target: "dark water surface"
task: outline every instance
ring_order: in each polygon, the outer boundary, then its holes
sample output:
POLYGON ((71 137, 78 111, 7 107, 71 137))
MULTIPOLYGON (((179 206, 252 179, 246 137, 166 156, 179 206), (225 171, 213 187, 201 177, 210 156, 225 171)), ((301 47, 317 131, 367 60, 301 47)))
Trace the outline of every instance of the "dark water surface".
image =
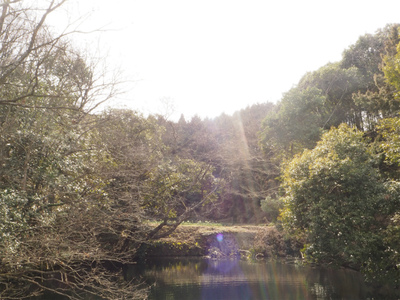
POLYGON ((214 300, 261 300, 265 299, 272 300, 290 299, 299 300, 305 299, 309 300, 342 299, 356 300, 361 299, 384 299, 372 295, 368 289, 359 273, 349 270, 336 270, 303 266, 297 264, 274 260, 254 262, 235 260, 180 259, 159 260, 149 261, 145 264, 135 266, 128 270, 128 277, 141 277, 149 283, 153 284, 149 298, 151 300, 195 300, 199 299, 214 300))
MULTIPOLYGON (((303 266, 294 262, 279 260, 258 261, 254 262, 238 260, 214 260, 195 258, 179 258, 175 259, 160 259, 148 261, 134 265, 125 268, 125 275, 127 280, 136 279, 151 285, 149 300, 299 300, 356 300, 367 299, 371 300, 394 299, 400 299, 393 292, 378 293, 365 284, 362 277, 358 272, 342 269, 332 269, 317 267, 303 266)), ((63 300, 68 298, 52 295, 31 298, 37 300, 63 300)), ((91 300, 100 298, 87 297, 83 296, 82 299, 91 300)))

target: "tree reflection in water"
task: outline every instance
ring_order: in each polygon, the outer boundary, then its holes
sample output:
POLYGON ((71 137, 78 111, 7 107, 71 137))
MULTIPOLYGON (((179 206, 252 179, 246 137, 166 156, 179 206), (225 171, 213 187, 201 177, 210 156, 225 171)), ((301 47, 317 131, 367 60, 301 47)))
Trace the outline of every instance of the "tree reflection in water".
POLYGON ((252 299, 256 300, 291 299, 299 300, 306 299, 316 299, 320 300, 329 299, 350 299, 355 300, 368 298, 367 289, 359 273, 348 270, 335 270, 306 267, 275 260, 255 262, 236 260, 178 259, 171 259, 167 260, 156 260, 148 262, 141 270, 136 267, 135 274, 131 272, 131 276, 142 276, 149 282, 154 283, 149 299, 154 300, 164 299, 175 300, 191 300, 202 299, 211 300, 236 299, 241 300, 252 299))

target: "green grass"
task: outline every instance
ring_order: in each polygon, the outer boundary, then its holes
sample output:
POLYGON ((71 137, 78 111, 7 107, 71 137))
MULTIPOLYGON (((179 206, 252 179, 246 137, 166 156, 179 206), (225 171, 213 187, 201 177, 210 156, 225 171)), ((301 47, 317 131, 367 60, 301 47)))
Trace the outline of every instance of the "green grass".
POLYGON ((220 223, 213 222, 207 221, 198 221, 196 222, 186 221, 181 224, 181 225, 186 226, 205 226, 216 227, 220 227, 225 226, 224 224, 220 223))

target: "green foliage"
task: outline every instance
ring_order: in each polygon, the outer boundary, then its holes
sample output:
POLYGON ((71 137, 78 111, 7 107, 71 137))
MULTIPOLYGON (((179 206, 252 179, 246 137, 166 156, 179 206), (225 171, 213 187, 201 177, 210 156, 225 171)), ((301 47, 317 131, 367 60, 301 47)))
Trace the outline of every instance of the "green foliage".
POLYGON ((280 211, 283 207, 283 203, 280 198, 268 196, 263 200, 262 200, 260 204, 262 209, 266 214, 267 219, 272 222, 276 222, 280 213, 280 211))
POLYGON ((27 203, 27 199, 17 191, 11 190, 2 190, 0 193, 0 242, 3 246, 1 257, 3 262, 13 256, 12 254, 18 252, 18 246, 21 241, 20 236, 23 235, 26 230, 29 230, 29 225, 23 214, 23 208, 27 203))
POLYGON ((358 91, 364 91, 367 87, 368 81, 356 67, 342 68, 340 63, 329 63, 316 71, 306 74, 300 81, 298 86, 303 89, 312 87, 320 89, 325 98, 324 104, 325 112, 322 127, 327 130, 332 126, 337 126, 342 123, 362 128, 362 122, 360 112, 352 98, 352 94, 358 91))
POLYGON ((263 122, 262 134, 261 136, 264 149, 272 149, 278 152, 284 151, 292 154, 296 153, 304 148, 312 148, 319 139, 324 125, 325 107, 324 108, 325 98, 321 90, 312 87, 307 89, 294 88, 285 94, 280 104, 278 112, 267 115, 263 122))
POLYGON ((382 231, 386 229, 387 224, 385 220, 395 213, 399 203, 399 193, 398 184, 394 182, 385 182, 381 177, 377 166, 377 161, 363 137, 363 133, 344 125, 332 129, 323 135, 322 139, 313 150, 306 150, 302 155, 298 155, 285 167, 283 176, 286 193, 284 200, 284 209, 281 216, 284 226, 288 230, 306 237, 308 244, 304 252, 307 257, 318 262, 333 262, 340 265, 349 264, 360 267, 366 272, 374 275, 385 264, 385 268, 394 270, 394 264, 388 261, 388 254, 382 231))
MULTIPOLYGON (((398 43, 396 47, 396 53, 386 55, 383 60, 383 71, 385 75, 385 77, 389 84, 390 84, 396 88, 397 92, 395 94, 395 98, 398 99, 400 98, 400 94, 398 91, 400 91, 400 43, 398 43)), ((397 34, 400 35, 400 30, 398 27, 397 30, 397 34)), ((399 36, 396 38, 399 39, 399 36)))
POLYGON ((61 119, 55 119, 47 110, 29 108, 22 111, 22 115, 18 110, 9 116, 13 123, 14 128, 8 128, 3 133, 0 139, 4 142, 5 147, 1 150, 5 155, 3 163, 4 168, 0 172, 0 187, 18 189, 24 192, 29 200, 25 211, 39 210, 48 204, 64 204, 78 200, 80 194, 97 193, 93 190, 105 185, 90 174, 94 172, 94 165, 102 159, 102 154, 90 148, 93 134, 86 133, 82 127, 73 125, 67 125, 68 119, 64 120, 62 126, 58 123, 61 119), (42 198, 41 202, 34 201, 33 197, 42 198))
POLYGON ((381 73, 380 67, 381 61, 381 57, 385 51, 385 45, 388 38, 388 33, 391 29, 390 24, 383 29, 379 30, 374 34, 367 34, 360 36, 356 43, 352 45, 347 49, 345 49, 342 56, 341 67, 346 69, 354 67, 358 69, 363 76, 368 80, 368 89, 374 88, 373 77, 377 74, 381 73))
MULTIPOLYGON (((272 153, 279 161, 285 158, 289 158, 306 148, 310 149, 314 147, 324 131, 344 123, 362 130, 372 130, 379 119, 392 115, 398 111, 400 106, 398 100, 393 99, 393 88, 388 87, 385 83, 381 69, 383 56, 387 53, 393 53, 391 43, 396 42, 392 34, 398 25, 393 25, 380 30, 376 34, 361 36, 357 42, 344 51, 343 58, 339 63, 329 63, 315 71, 305 74, 298 84, 284 95, 276 111, 269 113, 264 120, 261 131, 261 142, 265 153, 272 153)), ((384 70, 388 81, 395 86, 397 73, 396 56, 387 54, 384 63, 384 70)))
POLYGON ((353 101, 357 108, 362 112, 361 116, 362 120, 361 127, 365 130, 372 130, 379 120, 389 116, 393 116, 399 109, 399 101, 393 98, 394 90, 387 82, 384 75, 383 69, 385 69, 385 61, 396 53, 396 46, 399 42, 398 33, 399 24, 389 24, 384 28, 379 30, 373 35, 368 34, 360 37, 357 42, 344 52, 341 64, 342 68, 356 68, 359 73, 363 75, 362 82, 363 83, 357 91, 353 93, 353 101))
MULTIPOLYGON (((284 203, 280 217, 286 230, 306 242, 303 253, 307 259, 361 268, 371 279, 395 281, 400 277, 397 269, 399 264, 398 252, 399 247, 396 241, 399 237, 398 225, 400 141, 400 123, 397 117, 400 105, 399 34, 398 23, 379 30, 376 34, 363 36, 343 54, 343 59, 337 63, 330 63, 313 72, 307 73, 300 81, 298 85, 285 94, 275 111, 269 113, 263 121, 260 137, 264 153, 279 165, 283 165, 282 178, 285 195, 279 200, 284 203)), ((263 209, 269 213, 276 211, 274 198, 269 197, 261 202, 263 209)))
MULTIPOLYGON (((383 234, 384 236, 384 241, 387 246, 388 260, 398 266, 400 262, 400 252, 397 250, 400 249, 400 213, 398 212, 389 220, 389 224, 383 234)), ((393 272, 387 272, 385 276, 393 276, 393 272)), ((400 280, 397 276, 397 284, 399 284, 400 280)), ((398 271, 395 275, 399 276, 398 271)))
POLYGON ((362 128, 362 113, 354 102, 352 95, 359 90, 364 91, 367 85, 363 76, 356 67, 342 68, 339 63, 330 63, 316 71, 308 73, 302 78, 297 86, 286 93, 282 99, 277 112, 267 115, 263 122, 261 141, 265 151, 272 149, 281 155, 285 152, 288 159, 295 154, 300 152, 305 148, 309 149, 313 148, 325 130, 343 123, 362 128))
POLYGON ((217 199, 217 194, 214 193, 221 183, 212 174, 213 169, 210 165, 192 160, 188 159, 181 159, 177 157, 173 160, 167 160, 150 171, 147 175, 147 184, 143 192, 145 196, 143 205, 146 211, 152 216, 158 219, 174 221, 187 212, 195 207, 199 209, 203 206, 217 199))
POLYGON ((384 154, 386 162, 400 166, 400 118, 389 118, 381 120, 377 127, 377 131, 380 135, 381 139, 379 142, 379 147, 384 154))

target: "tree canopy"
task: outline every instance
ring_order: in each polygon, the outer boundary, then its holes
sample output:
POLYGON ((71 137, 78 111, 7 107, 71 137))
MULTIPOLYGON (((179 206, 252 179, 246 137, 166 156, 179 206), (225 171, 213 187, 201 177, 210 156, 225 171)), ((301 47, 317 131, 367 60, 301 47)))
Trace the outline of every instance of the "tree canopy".
MULTIPOLYGON (((261 135, 263 148, 279 147, 286 154, 281 161, 282 171, 282 191, 280 197, 282 208, 279 218, 286 231, 304 242, 303 256, 310 261, 347 266, 361 270, 371 282, 383 282, 398 285, 400 278, 398 269, 399 259, 399 246, 397 241, 399 237, 399 133, 398 81, 399 25, 391 25, 373 35, 361 36, 357 43, 344 51, 342 61, 324 66, 318 70, 305 75, 296 86, 284 96, 277 111, 267 116, 264 121, 261 135)), ((270 198, 266 203, 275 204, 270 198)))
POLYGON ((400 186, 398 182, 382 178, 377 165, 378 157, 371 149, 361 132, 344 124, 325 133, 314 149, 304 151, 301 155, 297 155, 285 168, 283 176, 286 195, 284 199, 284 207, 281 218, 288 230, 305 236, 306 246, 304 253, 308 259, 314 259, 319 262, 334 262, 339 265, 350 264, 367 272, 388 272, 392 270, 391 276, 396 272, 395 263, 389 260, 390 247, 385 241, 385 237, 381 232, 387 230, 388 220, 394 217, 399 207, 400 186))

